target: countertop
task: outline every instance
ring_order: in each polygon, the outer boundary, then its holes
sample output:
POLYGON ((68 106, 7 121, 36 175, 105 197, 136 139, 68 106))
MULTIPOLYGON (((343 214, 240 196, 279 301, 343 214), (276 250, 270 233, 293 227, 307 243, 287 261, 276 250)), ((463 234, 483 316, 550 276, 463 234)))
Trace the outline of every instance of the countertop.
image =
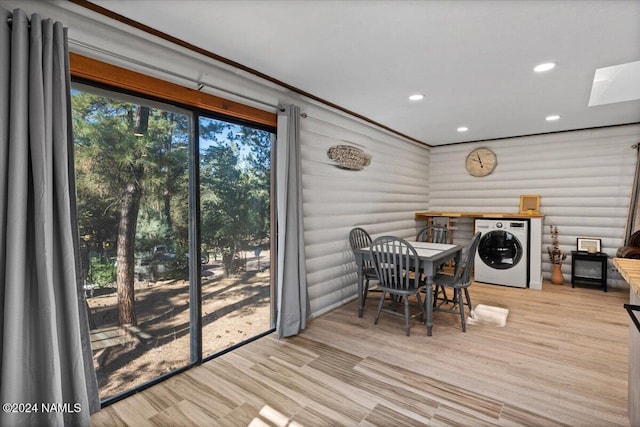
POLYGON ((520 218, 542 218, 545 216, 540 213, 508 213, 478 212, 460 212, 430 211, 415 212, 415 219, 418 220, 425 219, 431 217, 457 217, 480 218, 511 218, 515 219, 520 218))
POLYGON ((613 258, 613 263, 616 267, 622 276, 636 294, 640 297, 640 260, 635 259, 619 258, 613 258))

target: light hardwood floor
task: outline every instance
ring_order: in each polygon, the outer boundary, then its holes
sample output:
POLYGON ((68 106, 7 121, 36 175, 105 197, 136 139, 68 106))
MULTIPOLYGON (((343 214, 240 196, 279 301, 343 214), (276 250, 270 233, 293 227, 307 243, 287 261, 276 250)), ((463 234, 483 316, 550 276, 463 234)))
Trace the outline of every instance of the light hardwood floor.
POLYGON ((376 426, 443 425, 472 426, 492 425, 511 426, 627 426, 627 385, 629 318, 622 306, 628 299, 628 289, 614 289, 607 293, 593 288, 574 288, 545 283, 542 291, 475 284, 470 289, 473 303, 504 307, 510 310, 506 328, 470 324, 462 334, 457 315, 435 313, 433 337, 427 337, 424 326, 414 322, 410 337, 404 336, 403 319, 383 314, 378 325, 373 325, 374 307, 378 294, 370 294, 363 319, 357 317, 354 301, 309 322, 307 329, 296 337, 279 340, 272 334, 103 409, 92 417, 92 426, 215 426, 376 426))

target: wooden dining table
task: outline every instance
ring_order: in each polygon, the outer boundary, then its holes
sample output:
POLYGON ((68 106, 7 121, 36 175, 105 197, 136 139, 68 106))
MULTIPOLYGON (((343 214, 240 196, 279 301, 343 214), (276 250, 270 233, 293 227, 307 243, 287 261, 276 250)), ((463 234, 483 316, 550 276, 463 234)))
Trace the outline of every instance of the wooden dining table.
MULTIPOLYGON (((459 245, 409 241, 409 242, 416 250, 420 264, 416 271, 421 271, 425 278, 426 286, 425 310, 426 314, 425 322, 427 331, 427 336, 432 336, 433 318, 433 279, 440 265, 445 263, 452 259, 457 263, 459 262, 462 254, 463 246, 459 245)), ((362 318, 364 307, 364 284, 363 261, 371 256, 369 247, 358 249, 354 251, 356 260, 358 277, 358 316, 362 318)))

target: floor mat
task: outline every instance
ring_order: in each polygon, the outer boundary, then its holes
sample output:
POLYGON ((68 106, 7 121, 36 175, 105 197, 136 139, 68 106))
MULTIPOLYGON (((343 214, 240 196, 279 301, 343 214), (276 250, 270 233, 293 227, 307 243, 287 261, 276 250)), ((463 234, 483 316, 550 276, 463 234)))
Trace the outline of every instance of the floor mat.
POLYGON ((474 310, 474 316, 467 317, 467 324, 474 325, 480 325, 484 324, 502 327, 506 326, 507 318, 510 310, 504 308, 484 305, 479 303, 474 310))

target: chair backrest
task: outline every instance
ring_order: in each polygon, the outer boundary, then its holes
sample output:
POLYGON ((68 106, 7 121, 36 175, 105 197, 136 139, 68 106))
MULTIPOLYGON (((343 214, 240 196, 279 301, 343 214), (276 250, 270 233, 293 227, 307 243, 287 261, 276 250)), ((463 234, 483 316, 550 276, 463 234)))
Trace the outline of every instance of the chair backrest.
POLYGON ((470 243, 466 248, 461 260, 456 266, 454 278, 455 283, 463 285, 469 285, 471 282, 471 275, 473 271, 476 251, 479 245, 481 233, 477 232, 473 237, 470 243))
POLYGON ((419 265, 419 259, 416 250, 410 243, 403 239, 392 236, 382 236, 373 241, 370 248, 370 256, 381 287, 394 290, 406 290, 414 286, 414 278, 412 274, 409 274, 412 267, 419 265))
MULTIPOLYGON (((350 232, 349 236, 349 240, 352 251, 362 248, 369 248, 371 244, 372 240, 370 236, 367 231, 359 227, 354 227, 350 232)), ((368 257, 365 257, 363 261, 363 269, 372 269, 373 265, 368 257)))
POLYGON ((416 237, 416 241, 420 242, 439 243, 448 243, 448 228, 444 225, 430 225, 421 229, 418 233, 416 237))
POLYGON ((350 245, 353 250, 370 247, 372 240, 370 236, 367 231, 359 227, 355 227, 350 231, 349 238, 350 245))

